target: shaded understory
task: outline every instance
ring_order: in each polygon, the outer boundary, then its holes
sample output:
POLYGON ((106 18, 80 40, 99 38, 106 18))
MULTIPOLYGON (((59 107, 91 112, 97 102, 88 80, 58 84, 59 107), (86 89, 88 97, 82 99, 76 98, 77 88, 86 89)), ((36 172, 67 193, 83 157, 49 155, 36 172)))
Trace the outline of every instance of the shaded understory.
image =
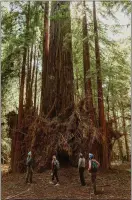
POLYGON ((112 200, 119 199, 130 199, 131 185, 131 176, 130 172, 125 169, 130 169, 130 164, 122 164, 124 165, 114 167, 113 169, 106 172, 99 172, 97 179, 97 187, 98 193, 96 196, 92 194, 92 190, 90 188, 90 178, 89 173, 85 172, 86 181, 89 186, 81 187, 80 185, 77 168, 68 167, 66 168, 61 168, 59 173, 60 177, 60 181, 61 185, 57 187, 49 184, 50 178, 51 180, 50 169, 42 173, 34 173, 33 180, 34 178, 34 183, 30 185, 30 184, 25 185, 25 174, 7 174, 2 177, 2 200, 12 197, 12 199, 26 199, 24 198, 33 199, 45 198, 54 199, 58 199, 56 198, 63 199, 114 199, 112 200))

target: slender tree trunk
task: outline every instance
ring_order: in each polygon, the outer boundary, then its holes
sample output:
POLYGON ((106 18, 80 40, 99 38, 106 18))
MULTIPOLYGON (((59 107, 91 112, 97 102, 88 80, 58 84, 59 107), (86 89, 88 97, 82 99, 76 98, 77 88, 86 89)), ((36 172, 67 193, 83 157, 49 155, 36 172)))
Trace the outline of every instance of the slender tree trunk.
POLYGON ((25 76, 25 67, 26 63, 27 49, 28 48, 24 47, 23 60, 22 68, 21 73, 20 89, 19 98, 19 104, 18 119, 18 127, 20 127, 22 121, 23 115, 23 105, 24 91, 25 76))
POLYGON ((32 45, 30 55, 30 60, 27 73, 27 89, 26 87, 27 92, 26 107, 26 111, 27 111, 31 108, 32 104, 32 94, 31 81, 32 67, 33 52, 33 43, 32 45))
POLYGON ((93 104, 92 86, 91 82, 90 71, 90 57, 89 46, 89 42, 87 24, 86 9, 85 2, 83 2, 83 11, 84 9, 83 18, 83 57, 84 73, 84 84, 85 92, 85 96, 87 100, 87 107, 89 115, 90 121, 92 122, 91 126, 93 126, 93 122, 95 125, 95 120, 93 104))
POLYGON ((110 111, 109 98, 109 93, 110 81, 109 81, 108 85, 107 98, 106 96, 107 109, 108 109, 107 112, 107 117, 109 123, 110 115, 110 111))
POLYGON ((46 78, 47 74, 48 60, 49 44, 49 38, 48 33, 49 35, 49 29, 48 31, 49 27, 48 17, 49 11, 49 2, 45 2, 44 18, 44 27, 43 42, 43 55, 42 70, 42 83, 41 96, 41 100, 40 111, 41 115, 44 115, 45 111, 45 107, 44 109, 45 104, 44 101, 45 103, 45 99, 46 89, 47 89, 46 86, 46 78))
MULTIPOLYGON (((31 82, 31 91, 30 89, 31 93, 30 95, 31 95, 30 99, 31 97, 31 102, 32 100, 33 93, 32 95, 33 91, 33 87, 34 81, 35 72, 36 62, 36 47, 35 45, 34 56, 34 61, 32 73, 31 82)), ((30 104, 33 105, 33 104, 34 103, 30 104)))
POLYGON ((97 23, 96 14, 96 10, 95 1, 93 1, 93 14, 94 26, 95 42, 95 50, 96 62, 97 78, 97 82, 98 98, 98 105, 99 121, 99 125, 101 129, 102 133, 103 144, 102 149, 102 157, 103 155, 102 162, 102 167, 104 168, 108 168, 108 154, 107 139, 106 122, 104 110, 104 104, 103 95, 102 80, 101 71, 100 54, 99 44, 98 33, 97 23))
POLYGON ((35 79, 35 84, 34 97, 34 107, 36 111, 36 107, 37 93, 37 84, 38 70, 38 64, 39 54, 38 52, 37 63, 36 68, 36 72, 35 76, 36 74, 35 79))
POLYGON ((122 104, 121 108, 122 114, 122 119, 123 127, 123 131, 125 139, 125 143, 126 151, 127 161, 129 161, 129 150, 128 141, 126 128, 125 115, 124 109, 124 105, 122 104))
MULTIPOLYGON (((115 131, 118 131, 117 118, 115 111, 114 104, 112 107, 113 116, 115 127, 115 131)), ((121 160, 123 161, 123 152, 122 143, 120 139, 117 140, 118 144, 119 150, 121 160)))
POLYGON ((28 53, 27 58, 27 62, 26 75, 26 99, 25 103, 26 101, 25 105, 28 101, 28 94, 29 96, 28 91, 29 79, 28 81, 29 77, 29 73, 30 65, 29 67, 30 63, 29 65, 30 61, 30 47, 28 47, 28 51, 27 55, 28 53))
MULTIPOLYGON (((28 48, 24 47, 23 57, 23 61, 21 73, 20 89, 19 98, 19 102, 18 119, 18 129, 20 129, 22 120, 23 120, 23 116, 24 112, 23 107, 24 89, 25 77, 25 69, 26 61, 27 49, 28 48)), ((18 132, 14 133, 14 137, 11 139, 15 141, 12 141, 14 152, 12 152, 12 156, 11 161, 12 171, 14 172, 18 170, 18 161, 20 149, 20 134, 21 133, 18 132)))
POLYGON ((80 97, 79 90, 79 79, 78 66, 76 66, 76 72, 75 70, 76 76, 76 95, 75 93, 76 104, 78 104, 79 98, 80 97))
MULTIPOLYGON (((23 61, 21 73, 21 81, 20 85, 19 102, 18 119, 18 129, 22 128, 21 127, 21 124, 23 120, 24 108, 23 110, 24 94, 25 77, 25 76, 26 56, 27 58, 27 45, 26 36, 25 38, 24 50, 23 53, 23 61)), ((21 140, 22 136, 19 131, 15 134, 14 141, 15 139, 14 146, 15 146, 14 153, 14 163, 12 164, 13 168, 13 172, 18 172, 19 170, 19 163, 21 155, 21 140)), ((30 5, 30 1, 28 5, 28 10, 26 16, 26 32, 25 36, 27 35, 28 35, 29 29, 29 19, 30 5)))

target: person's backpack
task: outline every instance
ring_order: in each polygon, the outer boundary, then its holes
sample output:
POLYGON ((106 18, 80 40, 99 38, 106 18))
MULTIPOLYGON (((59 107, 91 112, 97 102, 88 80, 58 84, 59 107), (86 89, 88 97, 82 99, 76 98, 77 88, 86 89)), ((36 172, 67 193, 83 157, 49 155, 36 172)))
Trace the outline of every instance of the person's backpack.
POLYGON ((29 166, 31 166, 33 161, 32 158, 27 157, 26 165, 29 166))
POLYGON ((80 167, 84 167, 85 163, 85 159, 83 158, 81 158, 80 167))
POLYGON ((58 160, 56 160, 56 165, 57 169, 60 169, 60 164, 58 160))
POLYGON ((91 172, 97 172, 98 168, 98 164, 94 161, 91 161, 91 172))
POLYGON ((60 164, 58 160, 57 159, 54 163, 54 165, 57 170, 60 169, 60 164))

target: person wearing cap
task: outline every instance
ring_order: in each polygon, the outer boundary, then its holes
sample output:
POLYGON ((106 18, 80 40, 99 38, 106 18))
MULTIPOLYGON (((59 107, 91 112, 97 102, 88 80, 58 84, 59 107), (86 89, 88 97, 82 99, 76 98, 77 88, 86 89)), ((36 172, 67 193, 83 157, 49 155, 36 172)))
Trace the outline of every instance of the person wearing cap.
POLYGON ((80 153, 79 157, 78 166, 80 178, 81 185, 84 186, 86 185, 84 177, 85 163, 85 159, 82 153, 80 153))
POLYGON ((27 173, 26 178, 26 182, 27 184, 29 180, 31 184, 32 182, 33 168, 33 163, 32 152, 30 152, 32 151, 28 152, 27 161, 26 163, 27 167, 27 173))
POLYGON ((88 170, 91 174, 91 181, 93 186, 94 194, 96 194, 96 174, 98 169, 100 165, 100 163, 96 160, 94 159, 94 155, 91 153, 89 153, 89 165, 88 170))

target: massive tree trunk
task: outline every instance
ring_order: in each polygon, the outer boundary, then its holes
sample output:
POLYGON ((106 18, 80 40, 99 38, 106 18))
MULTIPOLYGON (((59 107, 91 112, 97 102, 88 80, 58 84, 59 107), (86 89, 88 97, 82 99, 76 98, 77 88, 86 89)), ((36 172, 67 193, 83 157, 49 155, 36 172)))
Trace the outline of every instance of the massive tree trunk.
POLYGON ((93 15, 94 25, 95 43, 95 49, 96 63, 97 77, 97 81, 98 99, 98 110, 99 122, 99 126, 101 130, 102 134, 102 157, 102 166, 103 168, 107 168, 109 167, 108 164, 108 149, 107 144, 108 146, 107 139, 106 122, 104 110, 103 90, 102 85, 101 67, 100 58, 100 51, 99 46, 98 31, 96 15, 96 10, 95 1, 93 1, 93 15))
POLYGON ((46 78, 47 74, 48 60, 49 44, 49 35, 48 37, 49 29, 49 24, 48 20, 49 8, 49 2, 45 2, 44 18, 44 26, 43 41, 43 55, 42 70, 42 81, 41 96, 41 100, 40 111, 41 115, 44 115, 45 114, 45 110, 44 108, 45 104, 45 100, 46 88, 47 90, 46 85, 46 78))
POLYGON ((47 116, 48 117, 54 117, 58 115, 67 109, 68 110, 70 115, 72 111, 74 104, 73 78, 73 74, 72 53, 71 30, 70 9, 70 3, 68 2, 52 2, 51 7, 50 35, 49 56, 49 61, 46 76, 46 86, 45 99, 43 103, 42 101, 44 108, 44 112, 47 116))
POLYGON ((89 46, 89 42, 87 24, 86 9, 85 2, 83 2, 83 11, 84 9, 83 18, 83 58, 84 74, 84 82, 85 96, 87 100, 87 107, 89 115, 90 121, 93 122, 91 125, 92 127, 93 125, 94 122, 95 125, 95 120, 93 104, 92 86, 91 82, 90 69, 90 57, 89 46))

